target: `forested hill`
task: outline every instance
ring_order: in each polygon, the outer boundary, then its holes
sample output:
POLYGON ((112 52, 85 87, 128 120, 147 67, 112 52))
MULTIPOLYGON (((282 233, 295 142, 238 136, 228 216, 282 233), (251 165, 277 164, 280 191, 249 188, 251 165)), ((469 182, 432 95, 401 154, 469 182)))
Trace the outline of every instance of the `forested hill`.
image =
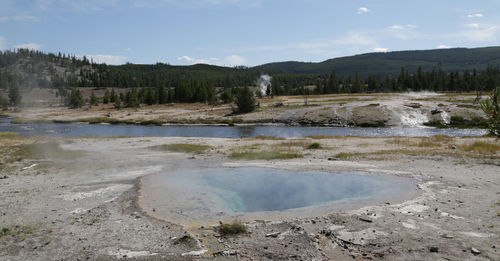
POLYGON ((425 71, 430 71, 440 63, 442 70, 448 72, 461 71, 477 69, 479 71, 483 71, 489 65, 496 66, 500 66, 500 47, 487 47, 483 48, 461 48, 426 50, 416 51, 401 51, 381 53, 373 53, 330 59, 319 63, 308 63, 291 61, 265 64, 257 67, 266 70, 270 69, 283 71, 288 73, 311 74, 327 74, 335 71, 338 76, 351 76, 358 72, 363 78, 370 75, 377 76, 398 75, 402 67, 411 72, 416 72, 420 66, 425 71))

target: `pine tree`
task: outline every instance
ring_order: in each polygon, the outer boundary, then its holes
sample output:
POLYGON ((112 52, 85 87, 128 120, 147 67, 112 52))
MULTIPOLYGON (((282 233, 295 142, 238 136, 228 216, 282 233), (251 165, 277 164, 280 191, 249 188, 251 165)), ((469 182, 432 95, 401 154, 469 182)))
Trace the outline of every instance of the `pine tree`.
POLYGON ((242 113, 246 113, 250 112, 254 110, 256 106, 255 103, 255 98, 253 93, 250 89, 249 87, 245 87, 241 89, 240 89, 236 95, 236 104, 238 108, 238 112, 242 113))
POLYGON ((10 86, 8 95, 10 103, 12 106, 16 106, 20 105, 22 98, 17 82, 16 83, 15 81, 11 83, 11 86, 10 86))
POLYGON ((108 104, 110 99, 110 95, 108 90, 106 90, 104 95, 102 99, 104 104, 108 104))
POLYGON ((73 89, 70 94, 68 104, 69 107, 74 109, 75 108, 79 108, 83 106, 84 104, 84 99, 79 89, 73 89))
POLYGON ((117 98, 114 88, 112 88, 110 96, 110 102, 115 102, 117 98))
POLYGON ((98 105, 98 101, 96 96, 95 95, 93 91, 92 90, 89 103, 92 105, 98 105))

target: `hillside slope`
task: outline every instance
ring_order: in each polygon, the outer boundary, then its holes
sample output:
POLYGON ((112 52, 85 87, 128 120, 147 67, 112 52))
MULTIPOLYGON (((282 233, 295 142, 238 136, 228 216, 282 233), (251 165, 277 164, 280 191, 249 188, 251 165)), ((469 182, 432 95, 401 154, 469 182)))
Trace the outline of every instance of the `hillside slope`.
POLYGON ((281 70, 290 73, 325 74, 334 71, 339 75, 346 76, 358 73, 362 76, 375 75, 383 76, 388 75, 398 75, 402 67, 413 73, 420 66, 425 71, 430 71, 441 62, 441 68, 445 71, 459 71, 476 69, 480 71, 485 69, 487 65, 500 66, 500 47, 486 47, 484 48, 475 48, 471 49, 463 48, 441 49, 413 51, 402 51, 382 53, 371 53, 345 57, 330 59, 319 63, 289 62, 269 63, 257 67, 266 70, 281 70))

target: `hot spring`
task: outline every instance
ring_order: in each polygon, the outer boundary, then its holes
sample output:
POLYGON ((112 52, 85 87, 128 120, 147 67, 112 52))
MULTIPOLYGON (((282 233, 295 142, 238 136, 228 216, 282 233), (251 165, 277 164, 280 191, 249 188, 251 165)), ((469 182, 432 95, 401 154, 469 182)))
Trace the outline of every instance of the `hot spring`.
POLYGON ((265 168, 207 168, 203 169, 188 170, 145 177, 142 182, 142 194, 141 203, 146 210, 155 210, 153 215, 184 224, 234 218, 267 218, 289 216, 307 216, 313 214, 318 214, 337 209, 346 209, 404 198, 417 191, 413 180, 372 174, 350 173, 302 172, 265 168))

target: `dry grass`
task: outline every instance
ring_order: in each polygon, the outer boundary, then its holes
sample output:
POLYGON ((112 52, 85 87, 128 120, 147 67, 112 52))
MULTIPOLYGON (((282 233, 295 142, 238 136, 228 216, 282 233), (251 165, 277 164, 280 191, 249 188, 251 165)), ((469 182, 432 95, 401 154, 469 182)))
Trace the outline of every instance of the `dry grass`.
POLYGON ((249 139, 256 140, 284 140, 285 138, 276 137, 272 136, 268 136, 262 135, 261 136, 257 136, 253 138, 251 138, 249 139))
POLYGON ((225 236, 230 235, 235 235, 248 232, 247 231, 247 227, 240 222, 236 221, 230 224, 221 224, 218 229, 218 230, 220 234, 225 236))
POLYGON ((162 144, 164 145, 159 145, 150 147, 150 149, 162 151, 180 152, 187 153, 201 153, 212 148, 212 147, 207 145, 187 144, 162 144))
POLYGON ((229 157, 232 159, 239 160, 264 160, 281 159, 279 160, 285 159, 302 158, 303 156, 302 154, 289 152, 264 151, 244 151, 242 152, 236 152, 232 153, 229 157))
POLYGON ((499 152, 500 152, 500 145, 498 144, 479 141, 474 142, 474 143, 462 146, 460 146, 461 149, 466 152, 470 152, 482 154, 495 154, 499 152))

